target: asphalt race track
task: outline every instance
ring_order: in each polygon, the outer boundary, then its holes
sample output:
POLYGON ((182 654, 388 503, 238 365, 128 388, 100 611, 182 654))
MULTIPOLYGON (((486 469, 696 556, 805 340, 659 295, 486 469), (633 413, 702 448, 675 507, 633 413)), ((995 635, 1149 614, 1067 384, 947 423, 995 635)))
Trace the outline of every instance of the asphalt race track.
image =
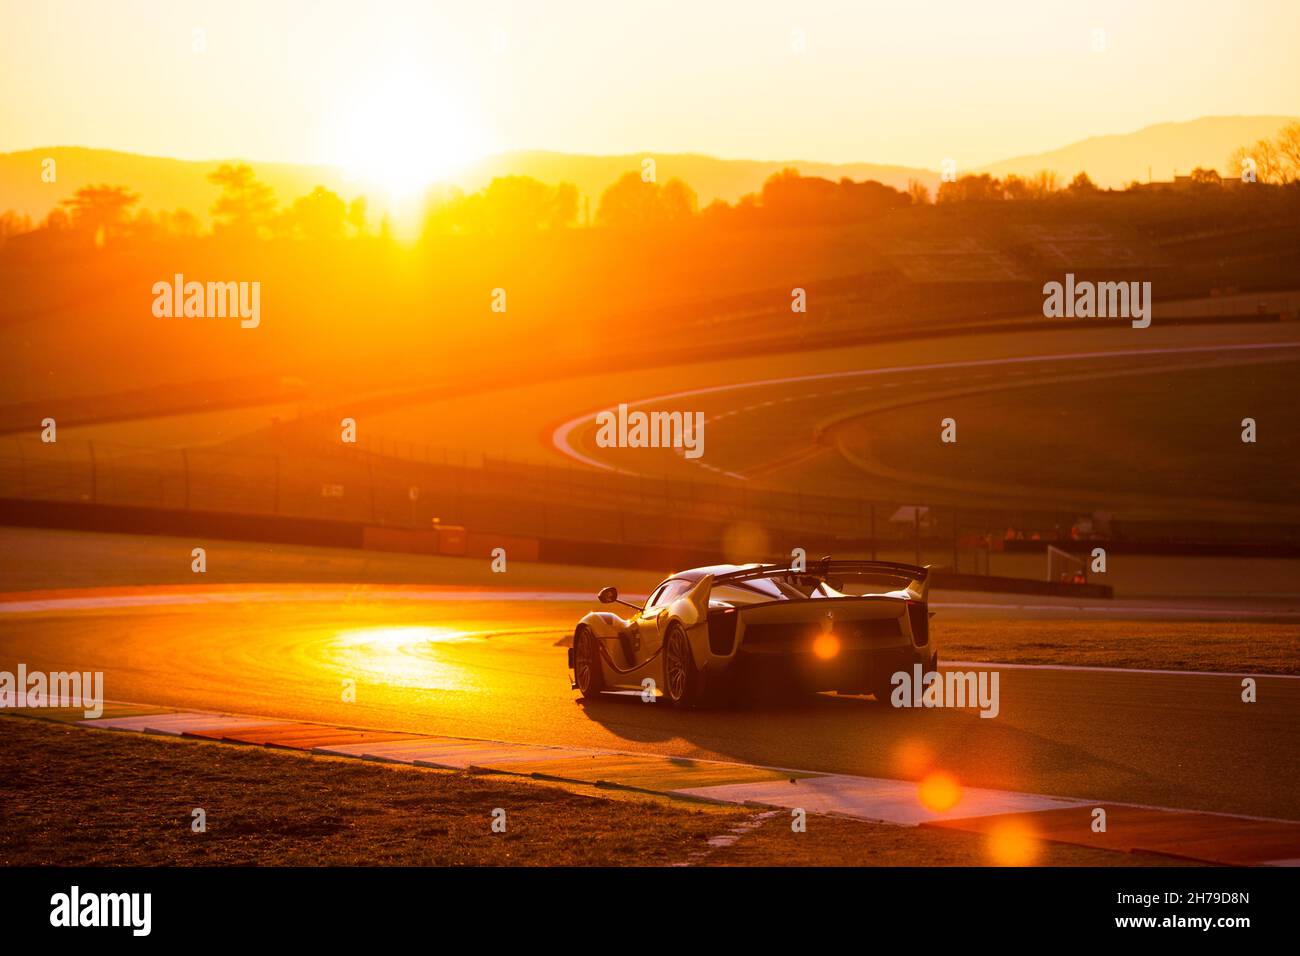
MULTIPOLYGON (((1005 481, 972 484, 959 475, 914 467, 902 474, 863 462, 851 447, 854 423, 883 419, 917 405, 951 409, 964 399, 1001 393, 1013 400, 1023 390, 1049 386, 1060 390, 1052 399, 1068 405, 1068 385, 1102 380, 1112 386, 1174 373, 1207 373, 1232 368, 1248 379, 1250 366, 1300 359, 1300 342, 1291 326, 1260 326, 1232 328, 1174 328, 1144 339, 1112 331, 1089 337, 1066 333, 1029 335, 1023 343, 1000 343, 1001 352, 984 351, 988 344, 975 337, 960 340, 975 358, 957 358, 944 344, 914 351, 908 360, 894 362, 863 354, 860 365, 844 367, 812 362, 777 373, 737 366, 726 379, 666 392, 630 393, 624 382, 609 397, 609 409, 624 401, 631 410, 695 409, 703 412, 708 453, 691 459, 677 450, 600 448, 593 409, 557 425, 550 438, 555 449, 582 465, 652 476, 669 472, 718 476, 785 487, 851 495, 907 488, 907 493, 935 500, 946 493, 987 506, 1015 506, 1032 497, 1056 505, 1095 495, 1095 487, 1082 492, 1012 486, 1005 481)), ((1182 501, 1179 510, 1205 512, 1207 505, 1237 513, 1238 520, 1277 520, 1278 502, 1252 511, 1247 496, 1230 496, 1227 502, 1182 501)), ((1125 507, 1167 503, 1187 489, 1180 487, 1125 502, 1125 507)), ((1122 470, 1125 462, 1102 460, 1100 470, 1122 470)), ((1092 481, 1088 472, 1068 478, 1075 483, 1092 481)), ((936 430, 942 414, 937 410, 931 419, 936 430)), ((1113 427, 1122 432, 1127 423, 1116 420, 1113 427)), ((1050 440, 1040 453, 1054 454, 1050 440)))
MULTIPOLYGON (((1240 673, 1073 666, 1046 644, 1047 666, 979 664, 1000 672, 1000 714, 983 720, 975 710, 897 710, 870 698, 821 696, 683 713, 629 694, 584 703, 569 686, 563 646, 601 581, 584 581, 583 593, 385 586, 253 584, 202 589, 132 588, 0 595, 0 669, 103 671, 110 700, 404 732, 732 761, 825 773, 912 780, 941 769, 966 787, 1300 820, 1300 675, 1258 675, 1258 702, 1242 703, 1240 673), (355 681, 356 702, 343 702, 346 681, 355 681)), ((620 401, 700 408, 710 421, 708 464, 776 484, 858 490, 863 476, 816 435, 824 423, 887 406, 903 393, 916 397, 973 389, 1014 387, 1071 375, 1140 375, 1149 370, 1274 360, 1300 352, 1294 325, 1160 327, 1151 328, 967 337, 930 342, 826 350, 777 364, 769 357, 720 360, 679 369, 632 369, 577 380, 399 406, 376 416, 369 427, 390 435, 422 434, 431 422, 449 430, 433 439, 481 453, 532 447, 551 459, 628 470, 639 452, 594 447, 592 414, 620 401)), ((1000 621, 1051 621, 1056 628, 1077 626, 1080 639, 1100 614, 1133 624, 1108 639, 1142 643, 1145 629, 1232 618, 1241 611, 1205 600, 1143 604, 1122 596, 1105 609, 1028 606, 1028 598, 963 600, 936 594, 935 639, 946 662, 943 629, 949 622, 997 635, 1000 621)), ((1290 628, 1270 646, 1293 662, 1299 613, 1293 603, 1241 598, 1259 609, 1255 619, 1290 628)), ((665 450, 645 460, 648 472, 699 475, 700 465, 665 450)), ((86 553, 80 564, 100 570, 111 564, 86 553)), ((1037 632, 1018 638, 1036 647, 1037 632)))
MULTIPOLYGON (((575 620, 592 605, 575 594, 355 588, 339 585, 249 585, 231 589, 162 593, 145 589, 7 596, 0 604, 0 662, 25 662, 29 670, 103 670, 107 699, 383 729, 728 760, 805 770, 906 779, 939 767, 967 786, 1300 820, 1300 766, 1292 759, 1300 744, 1300 678, 1258 676, 1258 703, 1242 704, 1240 676, 1112 669, 1010 667, 1001 670, 1001 713, 996 719, 981 719, 975 710, 896 710, 866 698, 819 696, 718 710, 680 711, 618 695, 585 705, 568 685, 563 639, 575 620), (343 681, 356 681, 356 703, 342 702, 343 681)), ((1016 613, 949 606, 944 620, 983 620, 1016 613)), ((1048 612, 1059 620, 1094 612, 1048 612)))

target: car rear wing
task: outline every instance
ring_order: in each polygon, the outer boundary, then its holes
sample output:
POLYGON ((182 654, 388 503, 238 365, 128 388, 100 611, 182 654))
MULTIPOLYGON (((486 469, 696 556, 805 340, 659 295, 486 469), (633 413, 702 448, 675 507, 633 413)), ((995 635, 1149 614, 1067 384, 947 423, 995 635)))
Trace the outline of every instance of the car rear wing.
POLYGON ((836 590, 843 590, 843 585, 852 580, 891 585, 890 590, 907 590, 912 600, 927 603, 930 583, 930 568, 896 562, 824 558, 811 562, 802 570, 790 566, 766 565, 723 574, 716 576, 714 583, 733 582, 785 574, 810 575, 821 579, 836 590))

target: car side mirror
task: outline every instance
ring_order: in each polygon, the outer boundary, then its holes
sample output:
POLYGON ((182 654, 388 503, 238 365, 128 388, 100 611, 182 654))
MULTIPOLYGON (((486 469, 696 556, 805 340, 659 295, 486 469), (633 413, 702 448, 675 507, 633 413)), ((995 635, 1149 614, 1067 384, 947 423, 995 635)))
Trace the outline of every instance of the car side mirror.
POLYGON ((601 589, 597 595, 600 603, 614 603, 618 601, 618 592, 617 587, 609 586, 601 589))

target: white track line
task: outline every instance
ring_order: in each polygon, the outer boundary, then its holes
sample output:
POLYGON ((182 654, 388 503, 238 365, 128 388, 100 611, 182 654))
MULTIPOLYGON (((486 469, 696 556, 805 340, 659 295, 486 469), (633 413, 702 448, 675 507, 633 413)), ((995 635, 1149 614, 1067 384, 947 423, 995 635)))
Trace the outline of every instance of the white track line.
POLYGON ((0 614, 36 613, 35 612, 213 604, 327 602, 352 604, 385 601, 560 602, 594 603, 594 596, 588 592, 505 591, 484 590, 472 591, 387 591, 309 590, 295 591, 260 590, 229 592, 54 597, 31 600, 0 601, 0 614))
POLYGON ((1188 670, 1132 668, 1096 665, 1037 664, 992 662, 950 661, 940 659, 940 669, 971 668, 1041 670, 1075 672, 1098 672, 1137 675, 1202 676, 1237 678, 1247 677, 1286 680, 1300 680, 1300 675, 1250 672, 1194 671, 1188 670))
POLYGON ((1261 609, 1239 608, 1235 609, 1167 606, 1119 605, 989 603, 971 602, 931 602, 930 607, 937 609, 986 609, 1004 611, 1026 611, 1039 612, 1062 611, 1075 613, 1082 612, 1097 614, 1116 613, 1150 613, 1173 616, 1240 617, 1244 618, 1265 617, 1291 617, 1300 618, 1300 610, 1282 609, 1261 609))
MULTIPOLYGON (((963 368, 988 367, 1061 361, 1098 359, 1169 354, 1216 353, 1268 349, 1300 349, 1300 343, 1285 342, 1281 343, 1252 343, 1102 351, 922 364, 870 369, 858 369, 774 378, 678 391, 625 403, 630 407, 660 403, 682 398, 749 388, 856 377, 963 368)), ((577 417, 557 427, 552 436, 552 444, 558 451, 579 462, 604 470, 627 474, 637 474, 599 461, 583 454, 570 445, 569 438, 574 429, 593 420, 596 413, 610 409, 601 408, 577 417)))

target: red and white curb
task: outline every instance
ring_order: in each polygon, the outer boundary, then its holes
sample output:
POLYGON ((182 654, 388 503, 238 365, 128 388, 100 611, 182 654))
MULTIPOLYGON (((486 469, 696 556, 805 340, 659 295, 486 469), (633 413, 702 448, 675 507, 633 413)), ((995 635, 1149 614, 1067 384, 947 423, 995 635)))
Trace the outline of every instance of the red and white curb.
POLYGON ((536 745, 340 727, 279 719, 196 711, 141 713, 141 705, 119 715, 75 720, 78 725, 96 729, 169 735, 297 750, 327 756, 393 762, 430 768, 495 772, 573 783, 624 788, 669 796, 773 810, 794 810, 901 826, 925 826, 988 834, 1010 824, 1037 840, 1127 852, 1151 853, 1218 864, 1290 866, 1300 864, 1300 822, 1164 808, 982 788, 953 788, 941 809, 923 798, 921 785, 914 782, 594 749, 536 745), (1106 809, 1107 828, 1100 833, 1093 830, 1095 809, 1106 809))

